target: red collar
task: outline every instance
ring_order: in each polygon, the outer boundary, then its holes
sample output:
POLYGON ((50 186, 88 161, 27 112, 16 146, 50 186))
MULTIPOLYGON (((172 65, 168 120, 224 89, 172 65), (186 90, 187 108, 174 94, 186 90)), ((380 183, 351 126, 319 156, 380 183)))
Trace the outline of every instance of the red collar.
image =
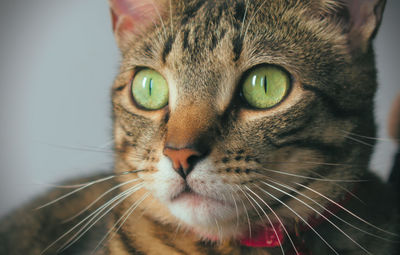
MULTIPOLYGON (((284 244, 286 237, 284 230, 280 223, 271 226, 265 227, 261 227, 255 231, 252 231, 252 237, 246 237, 240 240, 240 244, 244 246, 250 247, 261 248, 274 248, 279 247, 284 244)), ((293 240, 297 251, 297 254, 293 249, 293 253, 289 254, 304 255, 310 255, 305 246, 304 242, 300 241, 300 234, 298 237, 298 232, 294 229, 296 240, 293 240)))
MULTIPOLYGON (((274 223, 274 224, 267 226, 260 227, 252 231, 252 234, 240 240, 240 244, 244 246, 261 248, 259 247, 272 248, 280 247, 285 241, 287 237, 281 224, 279 223, 274 223)), ((329 205, 325 207, 327 209, 322 213, 323 217, 316 215, 308 219, 309 226, 305 224, 296 223, 292 229, 288 229, 289 232, 293 234, 296 238, 295 243, 296 248, 298 252, 297 255, 310 255, 311 253, 307 252, 306 246, 301 236, 303 232, 304 233, 310 230, 310 226, 313 228, 317 227, 326 221, 326 219, 339 212, 342 209, 334 203, 330 203, 329 205)), ((347 193, 344 199, 337 204, 342 206, 348 202, 351 198, 351 194, 347 193)))
POLYGON ((283 244, 285 238, 285 234, 281 224, 278 223, 271 226, 260 227, 255 230, 252 231, 252 234, 240 240, 240 244, 245 246, 252 247, 270 247, 268 248, 278 247, 282 244, 283 244))

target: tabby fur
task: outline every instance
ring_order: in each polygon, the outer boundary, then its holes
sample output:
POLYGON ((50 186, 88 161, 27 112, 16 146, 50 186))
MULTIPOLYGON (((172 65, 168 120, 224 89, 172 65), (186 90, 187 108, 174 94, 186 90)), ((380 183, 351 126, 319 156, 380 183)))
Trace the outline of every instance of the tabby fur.
MULTIPOLYGON (((124 185, 108 194, 111 198, 138 183, 144 185, 124 200, 82 238, 62 252, 62 254, 90 254, 109 229, 131 209, 136 200, 141 202, 119 229, 96 250, 96 254, 282 254, 281 248, 257 248, 240 245, 239 240, 253 227, 269 224, 267 219, 283 222, 294 243, 302 242, 312 254, 395 254, 397 236, 389 234, 398 232, 398 212, 393 191, 367 170, 372 150, 371 141, 364 137, 375 137, 374 96, 377 85, 372 40, 379 26, 385 1, 275 0, 244 1, 240 0, 176 0, 166 1, 110 0, 116 38, 122 54, 122 64, 112 89, 115 148, 115 178, 94 185, 52 205, 34 212, 25 209, 45 203, 61 195, 61 191, 54 191, 12 214, 1 223, 0 254, 38 254, 48 247, 45 254, 54 254, 69 237, 47 247, 80 220, 60 223, 89 204, 107 190, 138 177, 137 183, 124 185), (265 110, 255 110, 244 103, 240 95, 240 84, 244 73, 256 66, 266 64, 279 66, 291 75, 292 84, 290 93, 278 106, 265 110), (169 105, 155 112, 143 110, 132 101, 130 84, 133 76, 141 67, 149 67, 161 73, 169 84, 169 105), (335 217, 330 217, 312 230, 302 231, 299 238, 293 232, 300 226, 333 204, 320 194, 343 204, 349 210, 382 230, 370 225, 341 209, 335 215, 360 229, 352 227, 335 217), (171 161, 163 152, 165 148, 194 148, 201 153, 191 161, 191 171, 184 179, 173 169, 171 161), (209 198, 192 207, 173 201, 187 184, 193 191, 209 198), (122 174, 132 170, 141 170, 135 173, 122 174)), ((282 246, 287 255, 295 250, 287 237, 282 246)), ((98 176, 87 180, 102 178, 98 176)))

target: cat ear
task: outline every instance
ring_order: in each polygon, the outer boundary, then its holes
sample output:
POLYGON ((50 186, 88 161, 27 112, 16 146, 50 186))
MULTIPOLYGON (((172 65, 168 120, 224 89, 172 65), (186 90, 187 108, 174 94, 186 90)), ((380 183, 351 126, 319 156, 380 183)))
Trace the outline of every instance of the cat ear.
POLYGON ((386 0, 341 0, 344 10, 345 13, 340 14, 347 24, 347 33, 351 49, 354 51, 360 50, 364 52, 369 48, 370 42, 375 36, 381 22, 386 0))
POLYGON ((372 39, 374 38, 381 22, 386 0, 314 0, 313 3, 318 10, 322 17, 333 17, 336 22, 339 21, 341 26, 349 41, 350 47, 352 51, 360 51, 365 52, 368 48, 372 39))
POLYGON ((165 0, 109 0, 112 20, 112 26, 117 43, 121 49, 127 39, 135 35, 142 33, 149 27, 160 22, 163 16, 165 0))
POLYGON ((350 19, 350 24, 349 37, 351 45, 354 49, 358 44, 364 52, 368 46, 370 40, 374 38, 379 27, 382 19, 384 8, 387 0, 347 0, 347 5, 349 9, 350 19))

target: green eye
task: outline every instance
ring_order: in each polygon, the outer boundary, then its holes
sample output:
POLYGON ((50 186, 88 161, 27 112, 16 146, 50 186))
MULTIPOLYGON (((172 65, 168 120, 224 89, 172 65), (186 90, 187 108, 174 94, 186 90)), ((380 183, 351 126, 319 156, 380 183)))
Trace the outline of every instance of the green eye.
POLYGON ((287 73, 280 69, 276 67, 272 66, 262 66, 256 68, 249 73, 245 78, 242 89, 242 92, 245 99, 251 106, 260 109, 264 109, 272 107, 281 102, 287 93, 289 89, 290 85, 290 79, 287 73))
POLYGON ((147 68, 139 71, 135 76, 132 82, 132 92, 135 102, 140 106, 146 109, 151 110, 155 110, 163 108, 168 102, 168 86, 166 81, 161 74, 151 69, 147 68))

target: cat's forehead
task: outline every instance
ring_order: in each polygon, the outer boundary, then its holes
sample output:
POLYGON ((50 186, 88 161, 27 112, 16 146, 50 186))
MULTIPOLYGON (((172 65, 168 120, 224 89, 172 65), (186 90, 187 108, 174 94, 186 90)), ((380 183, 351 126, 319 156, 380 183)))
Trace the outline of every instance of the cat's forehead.
MULTIPOLYGON (((277 41, 279 33, 285 33, 290 22, 290 27, 297 23, 298 13, 302 7, 298 6, 294 6, 288 1, 283 2, 277 1, 207 1, 197 0, 195 1, 185 1, 184 4, 178 4, 178 8, 170 11, 171 16, 167 18, 171 28, 167 27, 157 27, 157 31, 162 28, 163 32, 170 35, 164 42, 163 61, 170 51, 172 51, 172 44, 176 41, 180 43, 180 47, 174 50, 182 50, 182 53, 196 58, 197 61, 206 61, 214 57, 218 54, 224 54, 224 51, 232 51, 234 63, 238 61, 246 43, 249 47, 257 37, 267 43, 266 38, 277 41), (228 45, 224 45, 224 47, 217 47, 228 39, 229 39, 228 45)), ((295 37, 296 33, 291 35, 295 37)))
MULTIPOLYGON (((319 22, 315 19, 311 20, 306 14, 312 12, 311 5, 306 3, 313 1, 303 1, 301 5, 296 1, 229 1, 195 0, 193 1, 172 1, 171 4, 151 29, 142 34, 139 38, 135 38, 130 46, 131 54, 129 55, 130 61, 134 65, 150 65, 156 67, 163 65, 180 73, 185 69, 203 70, 209 68, 208 72, 218 71, 218 67, 226 70, 226 66, 241 65, 244 69, 263 62, 273 62, 278 65, 285 63, 290 64, 288 60, 302 59, 311 52, 307 51, 307 44, 314 42, 313 56, 318 52, 318 46, 326 48, 330 40, 340 46, 342 37, 339 31, 329 28, 327 32, 321 31, 328 22, 319 22)), ((294 69, 302 63, 293 63, 294 69)))

